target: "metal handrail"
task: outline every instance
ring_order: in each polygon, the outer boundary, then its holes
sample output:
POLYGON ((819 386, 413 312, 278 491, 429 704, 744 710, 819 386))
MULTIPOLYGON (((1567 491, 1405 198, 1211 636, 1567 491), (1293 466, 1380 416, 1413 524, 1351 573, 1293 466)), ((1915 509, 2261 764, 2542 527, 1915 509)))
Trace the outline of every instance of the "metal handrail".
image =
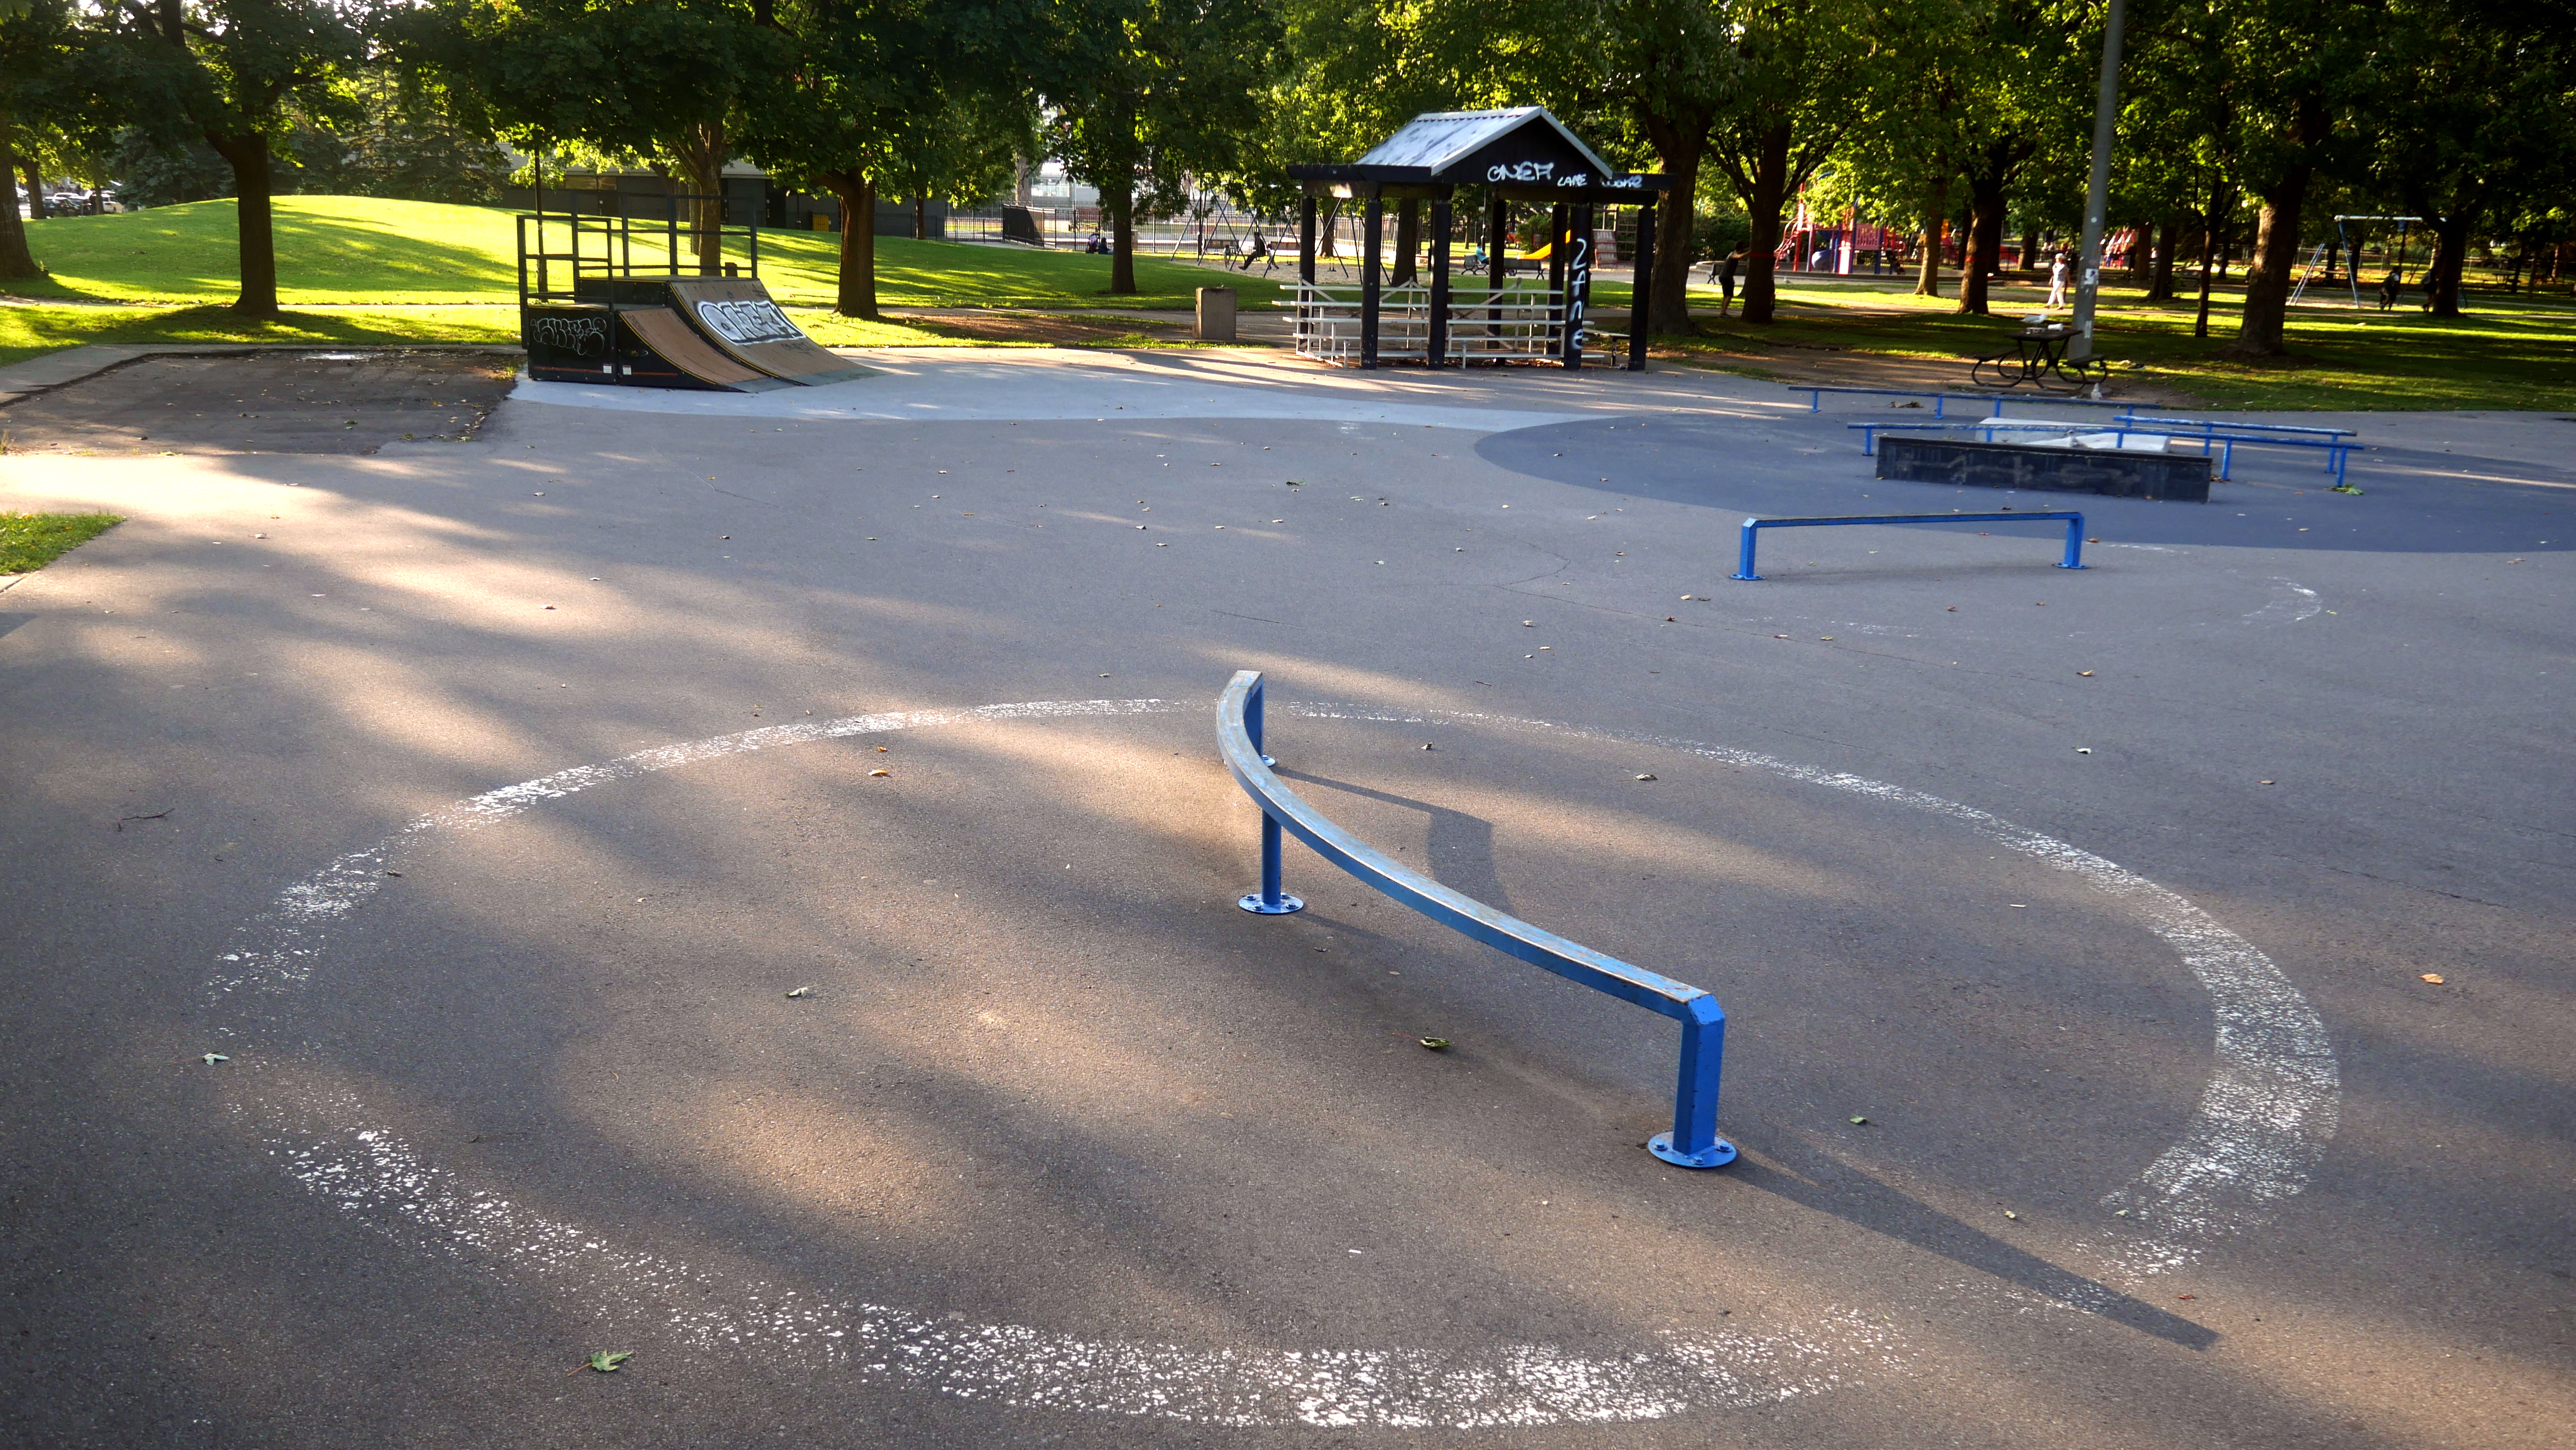
POLYGON ((2081 552, 2085 516, 2076 511, 1965 514, 1928 514, 1885 516, 1837 516, 1769 519, 1746 517, 1741 527, 1738 571, 1730 577, 1738 581, 1757 582, 1763 577, 1756 572, 1755 561, 1758 531, 1763 528, 1844 525, 1894 525, 1926 523, 2065 521, 2069 529, 2063 559, 2056 567, 2082 570, 2081 552))
POLYGON ((1262 749, 1264 681, 1260 671, 1238 670, 1219 700, 1217 739, 1228 770, 1263 812, 1261 888, 1238 901, 1244 910, 1268 916, 1298 911, 1305 903, 1282 892, 1282 828, 1368 886, 1452 929, 1531 964, 1677 1020, 1681 1029, 1673 1128, 1646 1144, 1659 1159, 1681 1166, 1712 1169, 1735 1160, 1738 1150, 1715 1133, 1726 1018, 1716 998, 1700 989, 1607 956, 1520 920, 1464 895, 1388 857, 1331 821, 1279 781, 1262 749))

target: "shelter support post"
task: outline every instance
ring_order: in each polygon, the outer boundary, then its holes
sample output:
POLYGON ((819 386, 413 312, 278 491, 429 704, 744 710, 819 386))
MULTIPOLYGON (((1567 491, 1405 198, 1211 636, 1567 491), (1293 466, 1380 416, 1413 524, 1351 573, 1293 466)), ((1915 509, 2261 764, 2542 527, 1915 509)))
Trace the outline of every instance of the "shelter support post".
POLYGON ((1645 371, 1647 360, 1647 340, 1652 303, 1651 285, 1655 256, 1657 208, 1653 193, 1649 192, 1637 212, 1629 355, 1626 366, 1629 371, 1645 371))
POLYGON ((1295 318, 1294 345, 1303 348, 1313 321, 1308 299, 1316 276, 1316 256, 1318 199, 1310 194, 1301 198, 1299 216, 1299 250, 1298 273, 1301 284, 1295 318))
POLYGON ((1384 207, 1382 196, 1373 189, 1365 204, 1361 288, 1361 327, 1359 367, 1374 368, 1379 365, 1378 354, 1381 298, 1380 255, 1383 237, 1384 207))
POLYGON ((1487 314, 1490 333, 1499 327, 1502 316, 1498 298, 1507 274, 1508 245, 1507 230, 1507 204, 1498 189, 1489 196, 1487 239, 1489 308, 1487 314))
POLYGON ((1451 201, 1444 197, 1433 201, 1431 208, 1430 262, 1431 266, 1429 330, 1425 365, 1434 368, 1446 365, 1449 339, 1450 275, 1450 253, 1452 217, 1451 201))
POLYGON ((1565 220, 1559 229, 1564 244, 1551 250, 1564 253, 1563 312, 1564 322, 1560 356, 1563 367, 1573 371, 1582 366, 1582 338, 1586 314, 1594 244, 1591 227, 1592 207, 1585 203, 1558 209, 1565 220))

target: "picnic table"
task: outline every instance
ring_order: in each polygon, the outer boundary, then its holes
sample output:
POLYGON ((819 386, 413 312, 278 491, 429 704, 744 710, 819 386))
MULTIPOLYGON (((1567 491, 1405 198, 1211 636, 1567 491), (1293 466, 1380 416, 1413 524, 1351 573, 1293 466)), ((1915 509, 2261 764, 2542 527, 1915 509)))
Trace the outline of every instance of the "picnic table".
POLYGON ((2027 327, 2013 334, 2013 348, 1978 359, 1970 371, 1973 385, 2011 389, 2026 382, 2043 391, 2076 391, 2107 380, 2107 366, 2098 360, 2069 358, 2066 353, 2072 334, 2064 324, 2044 324, 2027 327))

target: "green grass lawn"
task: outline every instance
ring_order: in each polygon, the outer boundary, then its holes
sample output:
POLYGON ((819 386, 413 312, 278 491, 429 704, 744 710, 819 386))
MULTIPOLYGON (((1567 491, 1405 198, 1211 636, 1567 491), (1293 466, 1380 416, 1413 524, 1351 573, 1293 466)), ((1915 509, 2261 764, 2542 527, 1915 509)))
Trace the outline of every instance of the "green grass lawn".
POLYGON ((231 343, 390 344, 430 342, 517 344, 518 323, 516 306, 436 306, 289 312, 277 322, 261 323, 240 319, 223 306, 178 307, 142 305, 95 306, 25 304, 0 306, 0 364, 72 347, 98 343, 154 344, 231 343))
MULTIPOLYGON (((516 213, 494 208, 333 196, 288 196, 275 200, 280 299, 284 306, 465 303, 517 297, 516 213)), ((28 223, 30 246, 51 277, 8 286, 16 295, 47 300, 189 304, 228 300, 237 294, 235 204, 215 200, 117 215, 63 217, 28 223)), ((1155 256, 1136 259, 1139 295, 1108 295, 1109 259, 1076 253, 880 237, 878 241, 879 301, 885 307, 1187 308, 1214 269, 1155 256)), ((837 235, 766 229, 760 236, 762 278, 780 301, 829 306, 836 294, 837 235)), ((1275 280, 1236 279, 1245 306, 1266 306, 1280 291, 1275 280)))
MULTIPOLYGON (((515 214, 502 209, 345 197, 292 196, 277 199, 281 299, 291 315, 277 324, 245 324, 222 307, 235 295, 235 206, 228 201, 29 223, 31 245, 52 276, 0 290, 0 362, 91 342, 171 343, 240 341, 360 343, 516 341, 515 214)), ((2211 339, 2191 337, 2192 300, 2150 304, 2136 288, 2105 291, 2101 351, 2127 372, 2212 404, 2272 408, 2576 408, 2576 307, 2564 299, 2478 294, 2464 320, 2316 305, 2293 310, 2290 358, 2252 365, 2222 355, 2235 333, 2242 287, 2222 287, 2214 300, 2211 339)), ((1264 277, 1168 257, 1137 258, 1138 296, 1107 295, 1109 259, 1079 253, 879 238, 880 303, 888 308, 985 307, 1071 314, 1106 307, 1170 310, 1190 307, 1195 288, 1223 279, 1256 314, 1287 295, 1288 266, 1264 277)), ((1961 360, 1997 350, 2044 294, 2039 286, 2010 278, 1996 287, 1994 317, 1960 317, 1951 298, 1912 298, 1910 278, 1832 280, 1784 276, 1780 321, 1764 329, 1714 318, 1715 292, 1694 285, 1692 302, 1712 335, 1674 345, 1740 370, 1760 372, 1763 354, 1815 349, 1961 360)), ((818 340, 843 347, 957 343, 933 321, 868 323, 831 315, 838 237, 780 230, 761 233, 763 280, 818 340)), ((1625 270, 1612 268, 1595 282, 1594 307, 1615 313, 1627 305, 1625 270)), ((1172 344, 1140 331, 1134 345, 1172 344)), ((1122 345, 1113 334, 1088 345, 1122 345)))
MULTIPOLYGON (((2467 299, 2470 317, 2434 320, 2411 308, 2386 312, 2319 305, 2291 310, 2288 358, 2250 363, 2222 355, 2237 333, 2242 288, 2215 289, 2209 339, 2192 337, 2196 297, 2149 303, 2140 288, 2105 288, 2097 328, 2100 353, 2126 374, 2220 406, 2274 409, 2564 409, 2576 407, 2576 305, 2563 299, 2485 294, 2467 299)), ((1708 337, 1676 343, 1690 352, 1820 348, 1963 360, 2006 349, 2026 314, 2041 311, 2045 287, 2012 280, 1994 289, 1991 317, 1955 313, 1956 275, 1945 275, 1946 298, 1913 298, 1911 280, 1802 281, 1784 277, 1779 322, 1759 328, 1714 316, 1716 293, 1693 285, 1694 314, 1708 337)))
POLYGON ((108 514, 49 514, 0 512, 0 575, 25 574, 45 566, 64 553, 123 521, 120 516, 108 514))

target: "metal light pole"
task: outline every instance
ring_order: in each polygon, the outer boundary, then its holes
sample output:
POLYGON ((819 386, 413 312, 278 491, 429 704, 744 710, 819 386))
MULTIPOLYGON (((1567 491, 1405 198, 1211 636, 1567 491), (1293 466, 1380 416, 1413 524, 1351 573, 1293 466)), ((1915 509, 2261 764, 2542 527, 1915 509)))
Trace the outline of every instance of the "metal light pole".
POLYGON ((2081 244, 2073 334, 2068 342, 2067 356, 2074 359, 2090 358, 2093 351, 2094 323, 2100 274, 2109 171, 2118 111, 2118 84, 2125 0, 2108 0, 2090 175, 2081 244))

